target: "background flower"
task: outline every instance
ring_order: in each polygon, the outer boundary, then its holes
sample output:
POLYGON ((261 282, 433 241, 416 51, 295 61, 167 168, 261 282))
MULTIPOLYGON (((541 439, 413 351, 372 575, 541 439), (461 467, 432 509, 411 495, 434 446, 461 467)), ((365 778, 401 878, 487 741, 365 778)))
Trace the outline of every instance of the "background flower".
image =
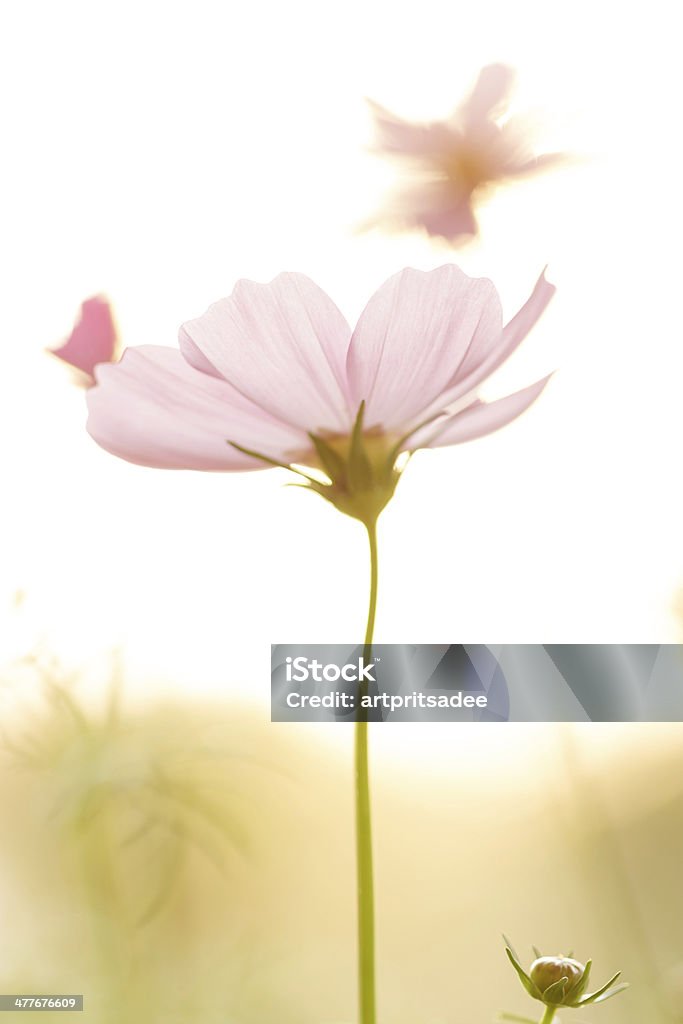
POLYGON ((402 162, 398 191, 377 221, 390 227, 423 228, 428 234, 456 243, 479 233, 475 212, 476 203, 493 186, 555 166, 565 159, 560 153, 549 153, 538 156, 533 153, 525 126, 516 118, 504 120, 515 73, 504 65, 494 63, 481 71, 472 92, 447 120, 422 124, 406 121, 370 100, 377 138, 377 152, 402 162))

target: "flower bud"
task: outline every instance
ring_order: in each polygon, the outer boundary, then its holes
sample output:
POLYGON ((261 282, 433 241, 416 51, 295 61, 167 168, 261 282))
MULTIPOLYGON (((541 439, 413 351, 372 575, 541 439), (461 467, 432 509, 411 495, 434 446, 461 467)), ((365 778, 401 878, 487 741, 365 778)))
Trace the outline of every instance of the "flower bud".
MULTIPOLYGON (((562 956, 554 957, 547 956, 538 958, 532 963, 529 973, 529 977, 542 995, 551 987, 565 977, 568 980, 564 990, 564 997, 568 996, 582 978, 586 969, 585 965, 574 959, 562 956)), ((558 1002, 563 1000, 563 995, 558 992, 558 1002)))
POLYGON ((621 972, 614 974, 608 981, 593 992, 586 992, 591 974, 592 961, 588 960, 585 965, 569 957, 544 957, 539 955, 539 950, 533 947, 537 958, 532 964, 527 974, 515 953, 506 938, 506 954, 526 992, 533 998, 543 1003, 554 1010, 560 1007, 580 1007, 605 1001, 622 992, 629 986, 624 983, 616 984, 621 972))

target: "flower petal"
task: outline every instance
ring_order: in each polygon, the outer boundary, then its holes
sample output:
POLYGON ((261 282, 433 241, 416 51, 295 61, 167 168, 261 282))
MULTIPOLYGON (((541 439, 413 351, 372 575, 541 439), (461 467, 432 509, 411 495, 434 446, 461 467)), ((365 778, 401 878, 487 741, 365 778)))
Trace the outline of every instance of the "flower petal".
POLYGON ((226 379, 207 358, 186 333, 182 325, 179 331, 179 345, 182 355, 190 366, 203 373, 217 378, 224 381, 226 379))
POLYGON ((472 189, 463 183, 459 185, 454 182, 439 177, 428 179, 423 178, 402 186, 389 204, 381 220, 393 228, 423 229, 431 237, 442 238, 450 243, 476 235, 478 228, 473 209, 472 189))
POLYGON ((508 66, 501 64, 493 64, 483 68, 480 72, 471 94, 459 108, 456 112, 456 117, 468 123, 490 119, 504 112, 515 78, 515 72, 508 66))
POLYGON ((471 370, 484 372, 482 380, 489 376, 507 360, 535 325, 556 292, 556 287, 545 280, 545 269, 537 281, 529 298, 513 318, 504 326, 501 344, 488 349, 472 347, 470 360, 465 361, 462 368, 467 374, 471 370))
POLYGON ((461 364, 457 375, 429 406, 422 410, 421 423, 465 398, 471 394, 509 358, 537 322, 555 293, 557 288, 546 280, 544 270, 540 276, 529 299, 504 328, 501 337, 492 340, 483 335, 478 336, 477 343, 471 346, 461 364))
POLYGON ((367 101, 374 119, 378 150, 400 157, 422 160, 432 158, 436 155, 441 155, 451 147, 453 134, 446 122, 432 122, 426 123, 406 121, 369 99, 367 101))
POLYGON ((458 374, 458 368, 472 345, 492 346, 500 336, 502 317, 497 291, 489 280, 470 278, 454 265, 447 265, 430 272, 406 269, 385 282, 370 300, 362 313, 352 338, 347 363, 352 402, 356 408, 364 398, 366 402, 366 423, 368 427, 379 424, 388 429, 400 429, 421 413, 458 374))
POLYGON ((229 383, 204 374, 190 367, 177 350, 153 345, 127 349, 119 364, 98 366, 96 373, 97 385, 87 393, 89 410, 88 431, 99 445, 115 455, 139 465, 174 469, 231 470, 264 468, 264 464, 237 451, 227 442, 232 441, 276 459, 289 462, 295 453, 311 448, 306 434, 275 419, 235 390, 229 383))
POLYGON ((432 424, 431 428, 425 428, 419 431, 408 441, 407 446, 411 449, 422 447, 439 447, 461 443, 485 436, 503 427, 521 415, 539 396, 550 378, 551 374, 526 388, 498 400, 488 403, 476 401, 461 412, 441 423, 432 424))
POLYGON ((117 333, 110 304, 103 297, 95 296, 82 302, 79 318, 70 336, 60 348, 52 350, 52 354, 84 373, 92 379, 94 367, 99 363, 110 362, 115 359, 118 344, 117 333))
MULTIPOLYGON (((190 364, 197 365, 197 348, 208 363, 240 392, 277 418, 308 431, 349 430, 354 418, 349 411, 345 386, 344 365, 351 334, 348 324, 330 298, 304 274, 284 273, 267 284, 239 281, 230 297, 214 303, 202 317, 184 323, 179 334, 181 351, 190 364)), ((198 368, 206 371, 205 363, 198 368)))
POLYGON ((430 237, 442 238, 450 244, 478 234, 478 226, 473 209, 471 193, 463 192, 458 194, 454 188, 449 189, 441 182, 433 189, 442 193, 451 192, 442 203, 430 202, 430 196, 426 187, 423 194, 424 205, 421 214, 415 218, 417 224, 423 228, 430 237))

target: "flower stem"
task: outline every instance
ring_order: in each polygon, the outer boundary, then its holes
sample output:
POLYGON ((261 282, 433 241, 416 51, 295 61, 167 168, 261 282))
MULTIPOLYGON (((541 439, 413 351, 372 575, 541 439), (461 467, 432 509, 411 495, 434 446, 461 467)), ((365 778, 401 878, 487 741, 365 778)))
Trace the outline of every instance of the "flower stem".
POLYGON ((552 1021, 556 1012, 556 1007, 550 1006, 546 1006, 546 1009, 540 1024, 551 1024, 552 1021))
MULTIPOLYGON (((375 997, 375 943, 373 866, 370 797, 368 762, 368 728, 367 717, 359 708, 359 717, 355 724, 355 789, 356 823, 357 880, 359 993, 359 1024, 375 1024, 376 1018, 375 997)), ((370 552, 370 597, 363 658, 366 665, 371 657, 377 597, 378 577, 376 521, 367 524, 370 552)), ((365 690, 365 684, 361 684, 361 695, 365 690)))
POLYGON ((365 638, 364 660, 367 660, 371 655, 372 642, 374 630, 378 587, 378 562, 377 539, 377 526, 376 521, 367 525, 370 553, 370 565, 371 571, 369 607, 365 638))

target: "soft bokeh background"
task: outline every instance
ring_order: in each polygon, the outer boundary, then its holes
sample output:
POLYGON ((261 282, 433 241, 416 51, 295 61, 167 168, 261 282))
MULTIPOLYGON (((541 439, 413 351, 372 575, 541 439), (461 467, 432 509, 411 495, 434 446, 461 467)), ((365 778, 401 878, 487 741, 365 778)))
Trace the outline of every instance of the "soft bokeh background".
MULTIPOLYGON (((177 1020, 342 1022, 354 1013, 348 734, 343 728, 307 731, 267 724, 268 644, 359 637, 365 611, 366 557, 361 530, 313 497, 285 487, 278 472, 229 477, 146 471, 107 457, 85 435, 83 397, 43 349, 67 335, 81 299, 102 290, 114 301, 125 344, 174 344, 178 325, 230 290, 238 276, 265 281, 283 269, 305 271, 325 287, 352 321, 378 283, 405 264, 428 269, 454 257, 423 239, 359 235, 354 229, 381 202, 393 171, 371 159, 366 94, 407 117, 446 116, 487 62, 502 60, 520 69, 517 109, 537 113, 543 144, 583 155, 574 167, 501 193, 482 212, 483 239, 455 255, 466 271, 493 277, 511 316, 547 261, 559 294, 523 348, 490 388, 491 395, 561 368, 537 406, 510 429, 475 444, 416 457, 381 525, 382 587, 376 639, 386 642, 663 642, 680 639, 671 598, 681 579, 681 341, 678 315, 681 158, 678 127, 682 75, 673 5, 502 3, 247 3, 45 2, 4 5, 0 35, 3 372, 0 377, 3 484, 0 542, 0 653, 5 664, 31 650, 53 654, 68 676, 76 665, 88 715, 105 715, 109 651, 117 650, 124 694, 114 734, 74 740, 76 717, 55 694, 29 715, 14 668, 1 692, 10 735, 37 729, 48 749, 29 770, 6 766, 2 794, 7 843, 3 990, 34 984, 102 993, 91 1019, 156 1020, 172 1020, 173 999, 158 995, 171 982, 184 992, 177 1020), (131 842, 140 814, 113 798, 92 831, 72 825, 83 787, 135 788, 151 764, 190 760, 197 785, 239 820, 257 852, 223 852, 224 828, 160 817, 182 839, 209 827, 209 853, 188 852, 185 885, 140 931, 133 910, 152 903, 175 844, 131 842), (117 1019, 111 993, 130 1000, 117 1019), (118 893, 103 908, 95 893, 118 893), (213 876, 206 859, 228 864, 213 876)), ((681 837, 678 728, 430 729, 375 731, 384 1021, 479 1022, 501 1007, 525 1008, 495 943, 503 927, 520 947, 570 945, 641 982, 637 992, 591 1012, 590 1020, 669 1020, 648 1001, 683 960, 678 872, 681 837), (599 786, 597 799, 578 810, 585 772, 599 786)))
MULTIPOLYGON (((5 830, 1 856, 2 990, 83 991, 89 1020, 102 1024, 184 1024, 193 1020, 209 1024, 341 1024, 355 1020, 353 791, 347 753, 327 741, 340 726, 275 726, 242 706, 171 700, 130 713, 115 683, 103 686, 100 704, 82 699, 83 682, 68 681, 56 666, 41 662, 3 674, 3 691, 14 688, 15 715, 5 715, 0 794, 5 830)), ((633 988, 610 1003, 560 1017, 616 1024, 679 1024, 683 1019, 680 866, 683 855, 683 790, 679 725, 434 725, 430 732, 447 732, 448 744, 416 751, 414 725, 373 729, 380 1020, 400 1024, 488 1024, 502 1010, 534 1012, 504 955, 500 932, 504 928, 528 964, 532 942, 548 953, 569 952, 595 959, 595 981, 601 983, 619 968, 633 988), (394 731, 408 752, 402 763, 393 758, 384 737, 394 731)))

